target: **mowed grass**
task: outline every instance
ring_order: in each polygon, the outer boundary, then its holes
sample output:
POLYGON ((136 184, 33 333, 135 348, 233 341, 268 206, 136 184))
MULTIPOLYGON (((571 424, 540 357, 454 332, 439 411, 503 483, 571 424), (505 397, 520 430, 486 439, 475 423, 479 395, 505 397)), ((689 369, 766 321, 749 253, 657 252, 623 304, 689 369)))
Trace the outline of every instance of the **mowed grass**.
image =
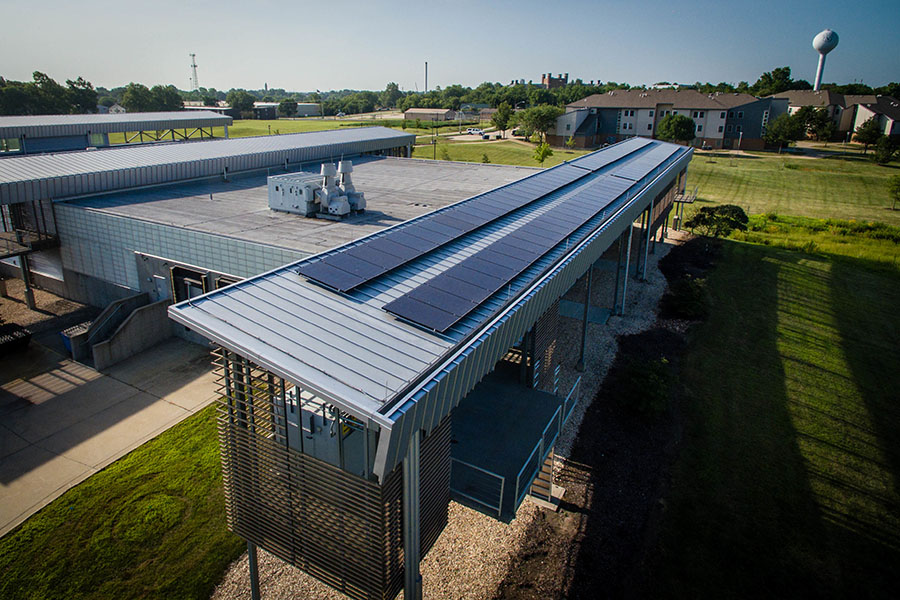
MULTIPOLYGON (((432 159, 435 154, 438 160, 442 160, 442 149, 446 149, 451 161, 476 162, 482 162, 485 153, 491 163, 499 164, 537 167, 541 166, 533 157, 533 148, 514 142, 473 142, 448 143, 443 141, 438 143, 435 151, 430 144, 414 146, 412 158, 432 159)), ((550 167, 586 154, 586 151, 553 149, 553 155, 546 159, 543 166, 550 167)))
POLYGON ((896 383, 900 367, 900 273, 888 255, 879 260, 829 254, 814 254, 727 240, 722 259, 707 279, 713 307, 710 319, 693 332, 683 367, 685 430, 662 528, 658 556, 648 569, 654 596, 685 598, 895 598, 900 579, 900 406, 896 383))
POLYGON ((888 166, 879 166, 862 157, 853 156, 834 158, 803 158, 767 153, 732 155, 721 154, 714 157, 695 155, 688 169, 688 189, 699 187, 700 201, 740 205, 748 214, 774 212, 778 214, 825 218, 852 219, 900 224, 900 211, 891 211, 888 184, 890 176, 900 174, 897 161, 888 166))
POLYGON ((243 552, 244 542, 227 531, 214 411, 212 406, 172 428, 70 490, 0 540, 0 598, 18 599, 129 598, 208 598, 229 563, 243 552))

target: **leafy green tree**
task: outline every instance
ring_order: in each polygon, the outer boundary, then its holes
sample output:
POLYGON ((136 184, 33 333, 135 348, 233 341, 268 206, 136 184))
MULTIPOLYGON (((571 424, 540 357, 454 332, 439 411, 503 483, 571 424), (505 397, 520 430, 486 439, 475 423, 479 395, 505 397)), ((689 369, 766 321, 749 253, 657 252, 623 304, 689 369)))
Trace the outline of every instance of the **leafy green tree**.
POLYGON ((293 117, 297 115, 297 101, 289 99, 281 100, 277 111, 280 116, 287 117, 293 117))
POLYGON ((183 102, 180 94, 175 86, 171 85, 164 86, 162 85, 156 85, 149 89, 152 100, 152 105, 151 110, 160 111, 176 111, 183 109, 183 102))
POLYGON ((743 209, 735 205, 704 206, 690 218, 685 221, 685 226, 693 231, 697 228, 702 235, 715 237, 726 236, 735 230, 745 231, 749 220, 743 209))
POLYGON ((98 98, 98 94, 94 89, 92 84, 79 76, 76 80, 67 80, 67 94, 72 113, 76 114, 93 113, 97 112, 98 98))
POLYGON ((121 99, 121 104, 130 112, 145 112, 152 111, 155 104, 154 99, 149 89, 142 84, 131 82, 126 86, 121 99))
POLYGON ((233 108, 243 113, 252 110, 255 100, 255 98, 245 90, 230 90, 226 96, 226 102, 233 108))
POLYGON ((897 150, 896 144, 887 136, 881 136, 877 141, 875 145, 875 150, 872 156, 872 160, 877 164, 882 165, 886 165, 891 162, 897 150))
POLYGON ((890 178, 888 185, 889 187, 889 193, 892 200, 892 204, 891 209, 896 211, 896 206, 899 201, 900 203, 900 175, 895 175, 890 178))
POLYGON ((553 152, 548 143, 545 142, 538 145, 535 149, 533 154, 533 158, 542 166, 544 161, 549 157, 553 155, 553 152))
POLYGON ((574 136, 570 135, 568 139, 566 140, 565 144, 567 148, 572 149, 575 147, 575 143, 574 136))
POLYGON ((834 121, 828 114, 826 108, 820 108, 815 111, 809 124, 809 129, 813 134, 817 141, 829 141, 834 134, 836 129, 834 121))
POLYGON ((794 80, 791 77, 791 70, 789 66, 776 68, 769 72, 763 73, 754 85, 750 88, 753 94, 761 97, 779 93, 796 88, 794 80))
POLYGON ((487 154, 485 153, 483 153, 481 160, 481 162, 487 164, 491 163, 491 162, 487 154))
POLYGON ((856 140, 864 144, 864 154, 868 153, 867 152, 868 145, 875 144, 882 135, 882 131, 877 117, 873 116, 857 128, 855 132, 856 140))
POLYGON ((669 114, 660 121, 657 131, 657 138, 667 141, 682 141, 686 144, 695 138, 695 123, 689 116, 674 114, 669 114))
POLYGON ((556 125, 557 118, 563 114, 564 110, 560 107, 549 105, 542 105, 526 109, 522 111, 518 114, 518 121, 529 130, 539 134, 542 140, 546 142, 546 133, 556 125))
POLYGON ((208 107, 217 107, 218 103, 217 99, 213 96, 204 96, 202 100, 203 106, 208 107))
POLYGON ((770 122, 764 134, 764 140, 766 144, 779 147, 779 151, 786 145, 803 138, 805 134, 805 123, 800 119, 785 113, 770 122))
POLYGON ((382 107, 395 107, 398 101, 403 97, 403 93, 399 89, 398 83, 393 82, 389 82, 384 90, 379 97, 379 102, 382 107))
POLYGON ((505 131, 508 129, 513 113, 511 106, 506 102, 501 102, 496 111, 491 118, 491 122, 494 127, 501 132, 501 136, 505 137, 505 131))

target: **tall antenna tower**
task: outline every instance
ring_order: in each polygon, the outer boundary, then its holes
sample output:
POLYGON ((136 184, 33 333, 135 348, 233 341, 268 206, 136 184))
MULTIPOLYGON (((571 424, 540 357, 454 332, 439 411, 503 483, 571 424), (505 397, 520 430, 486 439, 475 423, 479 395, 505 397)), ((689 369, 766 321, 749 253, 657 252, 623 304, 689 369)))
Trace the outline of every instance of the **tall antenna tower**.
POLYGON ((189 55, 191 59, 191 91, 195 91, 199 90, 199 84, 197 72, 197 66, 194 53, 190 53, 189 55))

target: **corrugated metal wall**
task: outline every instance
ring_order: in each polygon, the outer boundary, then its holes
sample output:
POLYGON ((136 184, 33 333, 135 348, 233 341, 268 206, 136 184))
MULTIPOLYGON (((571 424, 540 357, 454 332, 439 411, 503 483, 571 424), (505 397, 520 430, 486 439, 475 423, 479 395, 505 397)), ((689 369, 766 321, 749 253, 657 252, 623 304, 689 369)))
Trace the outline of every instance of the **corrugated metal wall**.
POLYGON ((210 111, 196 112, 164 112, 94 115, 56 115, 0 117, 0 138, 18 138, 24 135, 28 138, 75 136, 103 133, 147 131, 233 125, 233 121, 231 117, 214 113, 210 111))

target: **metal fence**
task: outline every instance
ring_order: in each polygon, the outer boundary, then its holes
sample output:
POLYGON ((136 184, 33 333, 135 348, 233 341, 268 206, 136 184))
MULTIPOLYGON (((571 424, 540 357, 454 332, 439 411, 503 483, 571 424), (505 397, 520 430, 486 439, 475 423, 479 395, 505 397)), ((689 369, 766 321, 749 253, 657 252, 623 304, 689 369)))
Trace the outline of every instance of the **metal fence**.
POLYGON ((497 474, 467 462, 451 457, 451 473, 450 488, 452 493, 496 513, 498 518, 501 518, 502 503, 505 487, 505 478, 497 474))

